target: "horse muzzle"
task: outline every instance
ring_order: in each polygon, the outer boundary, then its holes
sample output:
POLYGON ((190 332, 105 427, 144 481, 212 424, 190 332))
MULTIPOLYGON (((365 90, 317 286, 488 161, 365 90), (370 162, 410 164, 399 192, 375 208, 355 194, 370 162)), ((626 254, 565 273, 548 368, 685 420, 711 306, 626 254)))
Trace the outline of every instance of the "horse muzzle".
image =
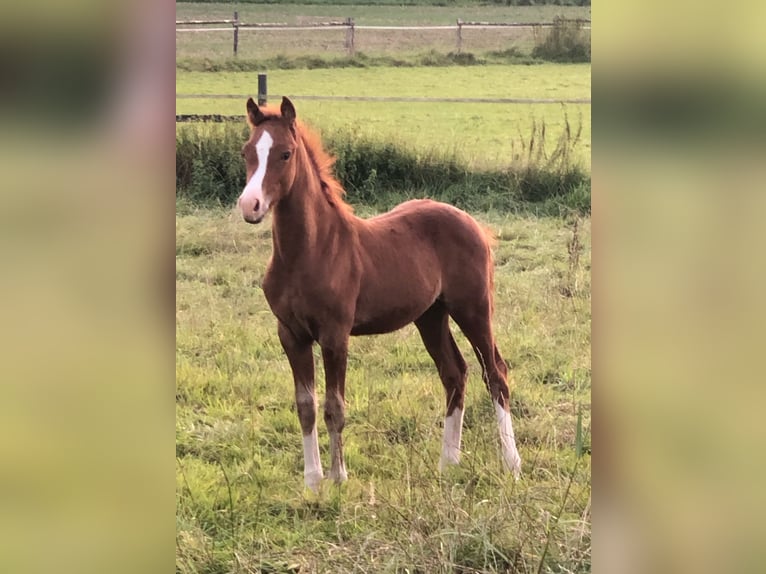
POLYGON ((246 198, 240 197, 238 200, 238 206, 242 213, 244 220, 249 223, 254 224, 260 223, 264 218, 268 211, 268 207, 265 202, 261 202, 258 198, 246 198))
POLYGON ((264 219, 265 215, 244 214, 243 212, 243 217, 246 222, 252 224, 258 224, 264 219))

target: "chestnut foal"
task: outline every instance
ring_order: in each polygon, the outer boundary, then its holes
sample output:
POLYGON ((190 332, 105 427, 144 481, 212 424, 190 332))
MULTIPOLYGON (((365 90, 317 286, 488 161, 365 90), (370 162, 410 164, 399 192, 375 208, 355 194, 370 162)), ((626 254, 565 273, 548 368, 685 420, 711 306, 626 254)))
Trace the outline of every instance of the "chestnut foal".
POLYGON ((330 478, 340 483, 347 478, 342 446, 348 337, 391 332, 414 322, 437 369, 446 392, 446 413, 440 467, 459 463, 467 366, 450 331, 448 321, 451 316, 471 344, 482 367, 484 379, 495 406, 505 466, 518 478, 521 463, 511 422, 506 365, 494 341, 491 323, 493 308, 493 262, 488 238, 474 219, 455 207, 428 200, 407 201, 386 213, 366 220, 356 217, 342 198, 344 191, 332 173, 333 159, 323 150, 319 138, 296 119, 295 107, 284 97, 280 109, 261 108, 250 98, 247 102, 247 115, 252 134, 241 152, 246 162, 247 182, 237 204, 248 223, 260 223, 270 210, 273 214, 273 252, 263 283, 263 292, 278 321, 278 335, 292 369, 298 414, 303 434, 305 484, 316 492, 323 477, 317 437, 313 342, 320 344, 326 379, 324 418, 330 437, 330 478))

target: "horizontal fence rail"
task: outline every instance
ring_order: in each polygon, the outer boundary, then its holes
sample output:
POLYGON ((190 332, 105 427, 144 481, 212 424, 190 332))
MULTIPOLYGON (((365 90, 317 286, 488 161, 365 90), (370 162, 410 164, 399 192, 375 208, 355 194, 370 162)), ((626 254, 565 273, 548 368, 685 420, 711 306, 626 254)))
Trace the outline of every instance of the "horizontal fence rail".
MULTIPOLYGON (((315 26, 280 26, 258 25, 242 25, 237 28, 241 31, 255 30, 262 31, 273 31, 288 30, 292 31, 327 30, 333 29, 328 26, 323 27, 315 26)), ((177 33, 186 32, 192 32, 196 33, 209 32, 218 32, 222 31, 231 32, 233 28, 200 28, 198 29, 178 29, 177 33)))
MULTIPOLYGON (((392 102, 452 103, 494 103, 517 104, 564 104, 568 103, 577 104, 591 104, 591 98, 573 98, 567 99, 545 98, 484 98, 460 97, 456 98, 444 97, 392 96, 352 96, 330 95, 290 95, 290 99, 303 100, 355 101, 392 102)), ((176 99, 247 99, 250 95, 234 94, 177 94, 176 99)), ((269 94, 270 97, 277 98, 282 97, 269 94)))
MULTIPOLYGON (((220 20, 194 20, 176 21, 176 26, 193 25, 221 24, 232 24, 239 23, 239 21, 235 19, 224 19, 220 20)), ((226 29, 229 30, 229 28, 226 29)))
MULTIPOLYGON (((550 99, 546 98, 440 98, 397 96, 332 96, 310 95, 290 95, 291 99, 304 100, 347 101, 407 103, 469 103, 504 104, 591 104, 591 98, 550 99)), ((176 114, 177 123, 194 122, 218 122, 239 121, 244 122, 244 114, 235 115, 217 114, 176 114)), ((212 95, 198 94, 176 94, 177 99, 240 99, 245 100, 250 96, 241 94, 216 94, 212 95)), ((282 97, 270 93, 270 97, 277 99, 282 97)), ((263 100, 264 94, 259 94, 259 99, 263 100)))
MULTIPOLYGON (((451 30, 455 31, 461 28, 481 29, 506 27, 511 28, 552 28, 554 23, 462 23, 458 25, 430 25, 396 26, 374 25, 352 25, 357 30, 451 30)), ((236 26, 241 30, 269 30, 273 31, 280 30, 290 31, 299 30, 316 30, 351 27, 348 23, 324 23, 293 25, 277 23, 248 24, 242 23, 236 26)), ((232 32, 232 27, 224 28, 178 28, 175 32, 216 32, 221 31, 232 32)), ((221 24, 233 21, 216 21, 221 24)), ((583 26, 583 29, 588 30, 591 26, 583 26)))
POLYGON ((199 122, 211 122, 215 123, 232 122, 236 121, 241 122, 245 121, 244 115, 235 116, 235 115, 209 114, 176 114, 176 123, 199 122))
MULTIPOLYGON (((554 27, 554 22, 527 23, 458 22, 458 24, 440 25, 359 25, 346 22, 324 22, 305 24, 269 23, 246 23, 232 20, 208 21, 177 21, 176 26, 195 24, 199 25, 208 24, 221 24, 232 23, 232 27, 220 28, 178 28, 176 32, 213 31, 231 31, 234 26, 244 29, 265 29, 284 30, 307 29, 319 29, 337 27, 353 27, 360 30, 455 30, 460 27, 471 28, 515 27, 528 28, 538 27, 543 28, 554 27)), ((574 20, 580 23, 590 24, 590 20, 574 20)), ((590 25, 583 25, 583 29, 590 29, 590 25)))
MULTIPOLYGON (((349 54, 353 55, 355 51, 355 30, 397 31, 415 31, 448 30, 456 32, 458 53, 462 50, 462 29, 519 28, 526 28, 533 29, 536 35, 538 29, 551 28, 556 24, 552 22, 527 23, 521 22, 483 22, 465 21, 457 19, 455 25, 356 25, 353 18, 348 18, 342 21, 331 21, 303 24, 271 23, 248 23, 240 21, 236 11, 233 19, 211 20, 190 20, 176 21, 176 33, 233 32, 233 52, 235 56, 238 51, 239 31, 310 31, 346 29, 346 48, 349 54), (188 27, 191 26, 212 26, 230 23, 230 27, 188 27)), ((570 22, 576 23, 584 30, 591 30, 591 21, 587 19, 571 19, 570 22)))

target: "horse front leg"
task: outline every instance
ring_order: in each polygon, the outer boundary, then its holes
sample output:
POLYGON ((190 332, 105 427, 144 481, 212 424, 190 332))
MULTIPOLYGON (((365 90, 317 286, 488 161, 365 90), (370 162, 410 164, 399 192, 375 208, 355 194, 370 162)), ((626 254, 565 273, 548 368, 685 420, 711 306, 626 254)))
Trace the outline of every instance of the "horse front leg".
POLYGON ((331 344, 324 344, 320 340, 326 379, 326 396, 324 412, 324 418, 329 433, 331 465, 328 477, 339 483, 348 479, 343 455, 342 434, 345 423, 345 381, 347 362, 348 336, 345 336, 342 341, 331 344))
POLYGON ((314 360, 312 350, 312 341, 308 339, 299 339, 285 326, 280 323, 278 330, 280 341, 288 358, 294 378, 296 404, 303 437, 304 465, 304 484, 313 491, 318 492, 323 475, 320 458, 316 422, 316 403, 314 373, 314 360))

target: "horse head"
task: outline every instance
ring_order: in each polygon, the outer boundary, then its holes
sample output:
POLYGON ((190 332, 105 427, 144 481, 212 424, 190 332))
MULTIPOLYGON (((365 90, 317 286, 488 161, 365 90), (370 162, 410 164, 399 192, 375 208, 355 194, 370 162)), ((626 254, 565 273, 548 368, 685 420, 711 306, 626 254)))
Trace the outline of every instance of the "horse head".
POLYGON ((247 118, 251 131, 249 139, 242 148, 242 153, 246 166, 247 182, 238 200, 238 205, 245 220, 249 223, 260 223, 271 208, 291 190, 297 173, 296 160, 296 153, 298 142, 295 125, 296 117, 295 108, 288 98, 283 97, 279 112, 271 109, 262 109, 250 97, 247 102, 247 118))

